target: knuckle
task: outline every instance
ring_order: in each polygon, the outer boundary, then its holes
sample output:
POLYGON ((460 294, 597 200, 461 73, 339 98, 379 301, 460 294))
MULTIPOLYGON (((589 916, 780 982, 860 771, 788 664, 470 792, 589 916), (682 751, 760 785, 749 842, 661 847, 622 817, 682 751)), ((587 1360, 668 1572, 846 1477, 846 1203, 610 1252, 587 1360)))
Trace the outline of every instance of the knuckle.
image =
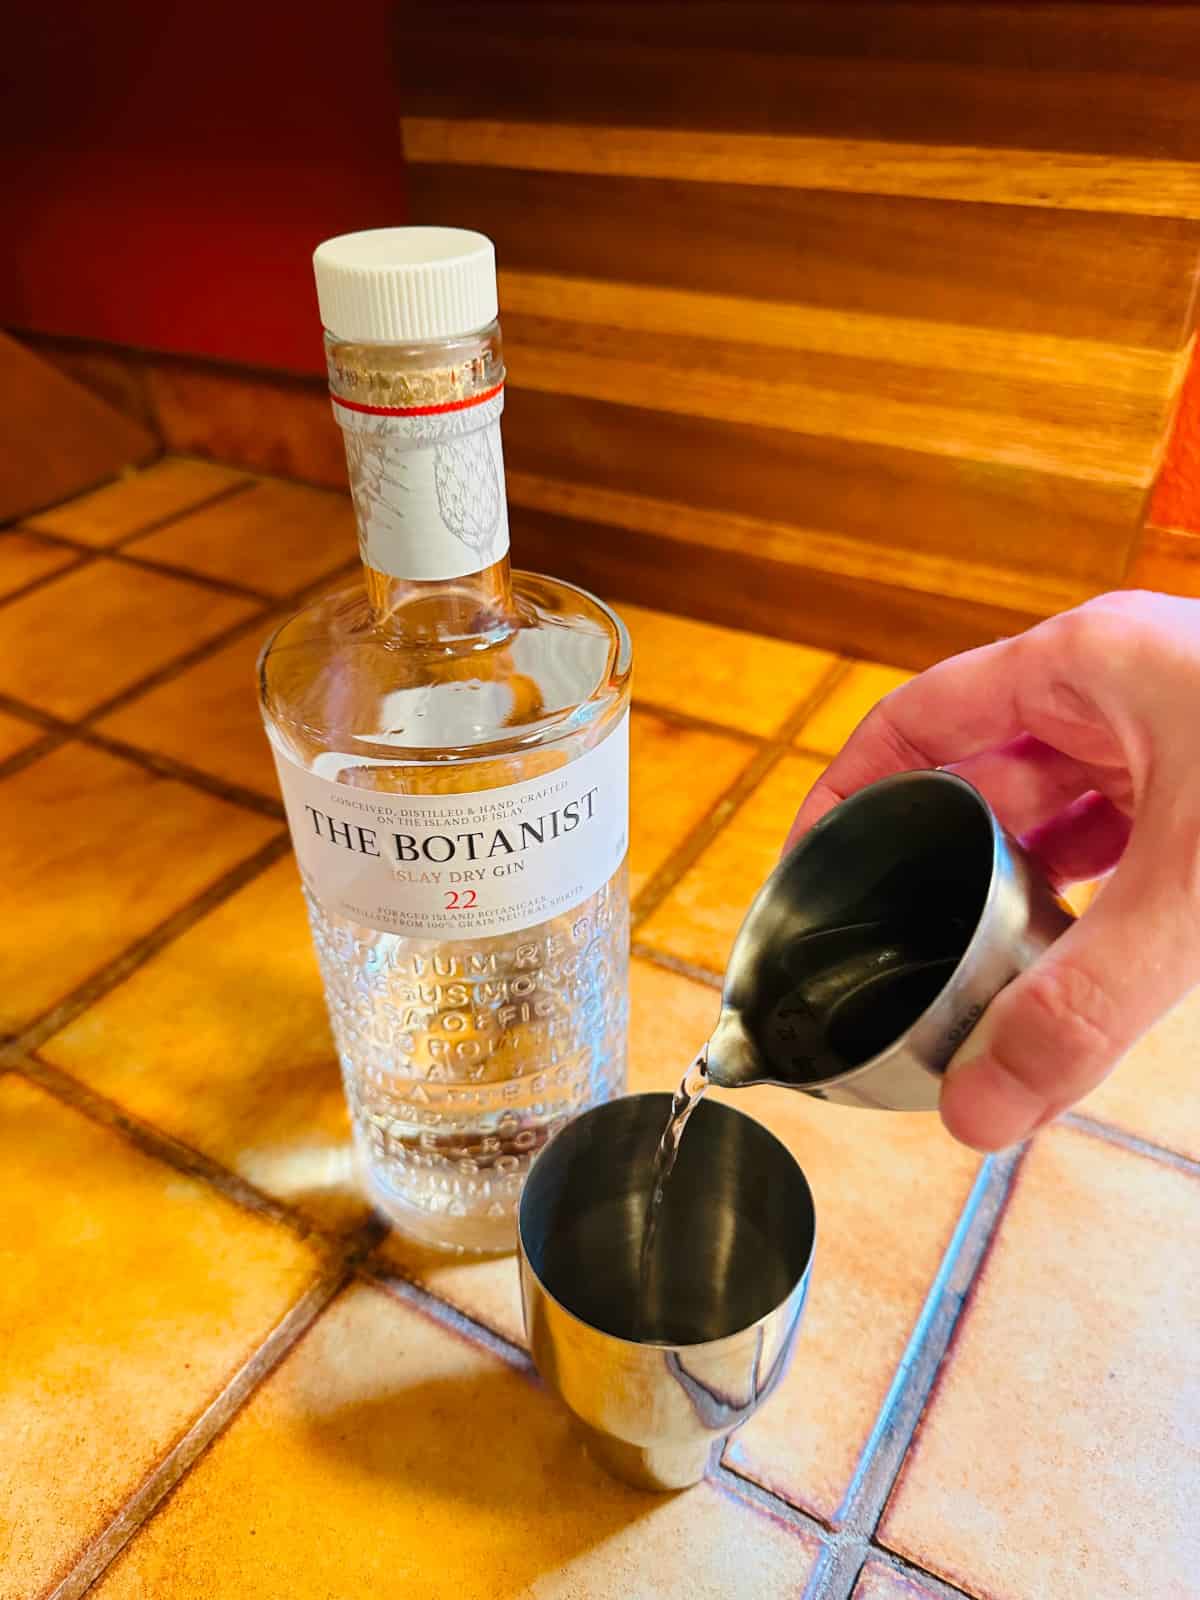
POLYGON ((1119 1031, 1116 1005, 1108 990, 1081 967, 1060 959, 1030 973, 1021 988, 1021 1002, 1027 1014, 1054 1049, 1065 1053, 1064 1068, 1075 1062, 1094 1063, 1115 1056, 1119 1050, 1119 1031))
POLYGON ((893 719, 888 701, 901 691, 895 690, 878 703, 869 715, 873 725, 873 730, 884 748, 895 770, 915 770, 931 766, 932 761, 928 753, 922 749, 905 734, 893 719))

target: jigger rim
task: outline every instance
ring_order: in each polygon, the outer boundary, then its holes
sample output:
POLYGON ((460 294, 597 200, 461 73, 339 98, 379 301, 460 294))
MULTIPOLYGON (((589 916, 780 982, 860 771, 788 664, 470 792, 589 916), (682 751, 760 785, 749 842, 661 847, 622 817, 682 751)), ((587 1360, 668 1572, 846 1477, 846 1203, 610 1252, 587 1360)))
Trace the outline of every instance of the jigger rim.
POLYGON ((941 767, 910 769, 875 780, 842 799, 783 855, 753 898, 738 931, 731 950, 722 991, 722 1008, 731 1007, 741 977, 743 940, 763 910, 775 900, 781 885, 810 851, 819 849, 826 836, 851 821, 856 812, 867 808, 883 795, 907 788, 935 788, 958 791, 971 800, 989 836, 988 883, 969 937, 938 993, 899 1036, 875 1054, 835 1074, 807 1081, 801 1086, 773 1076, 754 1077, 754 1084, 798 1088, 818 1099, 827 1091, 867 1080, 885 1071, 891 1062, 904 1054, 911 1036, 976 961, 980 950, 989 938, 989 924, 1004 891, 1002 881, 1011 840, 980 789, 960 775, 941 767))
POLYGON ((697 1109, 696 1115, 704 1114, 705 1106, 751 1123, 777 1147, 800 1180, 809 1215, 809 1240, 802 1269, 794 1277, 786 1293, 757 1319, 716 1339, 684 1342, 649 1339, 631 1339, 610 1332, 580 1316, 547 1286, 544 1278, 530 1258, 525 1235, 525 1207, 537 1168, 557 1142, 592 1115, 604 1112, 609 1107, 629 1101, 664 1101, 664 1127, 673 1097, 670 1090, 644 1090, 617 1096, 587 1108, 556 1131, 537 1154, 525 1179, 517 1211, 518 1259, 538 1283, 539 1290, 569 1321, 593 1336, 632 1352, 717 1351, 763 1331, 808 1281, 815 1254, 817 1235, 817 1209, 811 1186, 801 1163, 780 1137, 755 1117, 721 1101, 708 1099, 697 1109))

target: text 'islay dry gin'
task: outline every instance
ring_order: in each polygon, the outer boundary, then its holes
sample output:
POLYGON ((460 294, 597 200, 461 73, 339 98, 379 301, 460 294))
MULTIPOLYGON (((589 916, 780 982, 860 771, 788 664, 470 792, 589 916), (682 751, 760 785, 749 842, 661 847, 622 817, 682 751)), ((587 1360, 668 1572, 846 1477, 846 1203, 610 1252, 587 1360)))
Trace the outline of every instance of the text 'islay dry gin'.
POLYGON ((519 1187, 536 1151, 566 1118, 624 1088, 629 929, 627 880, 629 639, 617 617, 591 595, 549 578, 511 572, 500 427, 505 375, 498 322, 494 249, 480 233, 408 227, 343 236, 321 245, 314 258, 335 417, 344 432, 365 580, 322 595, 275 632, 260 657, 260 695, 302 877, 359 1152, 375 1203, 404 1229, 437 1245, 488 1250, 512 1245, 519 1187))

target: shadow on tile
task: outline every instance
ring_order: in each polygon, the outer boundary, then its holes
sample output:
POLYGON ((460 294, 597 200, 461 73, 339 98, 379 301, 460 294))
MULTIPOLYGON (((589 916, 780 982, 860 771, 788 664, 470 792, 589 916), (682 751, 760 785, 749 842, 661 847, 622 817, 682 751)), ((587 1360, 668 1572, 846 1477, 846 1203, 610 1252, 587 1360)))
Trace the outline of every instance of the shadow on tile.
POLYGON ((511 1600, 536 1593, 538 1600, 619 1600, 652 1592, 664 1600, 726 1600, 731 1594, 777 1595, 801 1588, 814 1551, 804 1536, 754 1515, 707 1484, 678 1496, 645 1495, 612 1481, 587 1457, 562 1409, 535 1382, 378 1289, 357 1285, 325 1313, 170 1500, 120 1557, 96 1592, 106 1600, 167 1592, 244 1600, 328 1600, 328 1596, 376 1592, 438 1600, 511 1600))

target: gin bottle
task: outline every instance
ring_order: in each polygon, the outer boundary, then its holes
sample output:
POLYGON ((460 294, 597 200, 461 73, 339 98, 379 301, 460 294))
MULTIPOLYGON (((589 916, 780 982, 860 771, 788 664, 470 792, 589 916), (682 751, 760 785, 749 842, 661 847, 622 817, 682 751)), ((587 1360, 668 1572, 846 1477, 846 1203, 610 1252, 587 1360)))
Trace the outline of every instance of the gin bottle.
POLYGON ((314 258, 334 415, 344 434, 363 565, 362 581, 323 594, 278 629, 260 655, 260 696, 302 879, 361 1166, 374 1203, 401 1228, 435 1246, 476 1250, 512 1248, 519 1188, 537 1150, 573 1114, 624 1089, 629 934, 627 876, 629 639, 619 619, 595 597, 558 580, 511 571, 500 428, 505 386, 493 246, 483 235, 457 229, 397 228, 343 236, 320 245, 314 258))

